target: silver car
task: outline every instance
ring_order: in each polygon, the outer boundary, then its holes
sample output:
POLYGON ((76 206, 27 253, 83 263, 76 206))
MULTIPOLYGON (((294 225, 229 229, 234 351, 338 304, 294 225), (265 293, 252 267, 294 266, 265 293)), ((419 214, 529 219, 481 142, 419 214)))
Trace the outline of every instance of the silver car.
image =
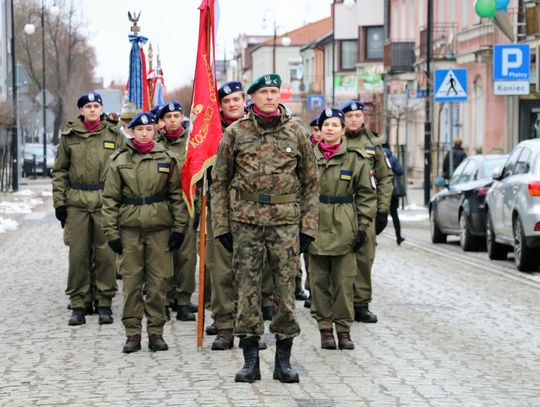
POLYGON ((513 150, 504 166, 501 170, 495 170, 493 174, 494 183, 486 196, 486 241, 488 254, 490 259, 505 259, 509 250, 514 249, 515 261, 518 270, 523 271, 537 270, 538 264, 538 256, 540 252, 540 139, 531 139, 519 143, 513 150))

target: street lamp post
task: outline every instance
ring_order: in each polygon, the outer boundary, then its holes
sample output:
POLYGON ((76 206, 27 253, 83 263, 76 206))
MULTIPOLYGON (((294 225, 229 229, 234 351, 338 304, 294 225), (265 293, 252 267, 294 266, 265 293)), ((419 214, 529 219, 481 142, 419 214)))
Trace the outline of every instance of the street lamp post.
MULTIPOLYGON (((43 176, 47 176, 47 119, 46 115, 47 111, 46 100, 46 86, 45 43, 45 5, 44 0, 41 1, 40 21, 42 34, 41 40, 42 44, 42 103, 43 125, 43 176)), ((24 30, 27 35, 32 35, 35 31, 35 26, 29 23, 25 25, 24 30)), ((54 18, 59 15, 59 8, 54 5, 49 8, 50 15, 54 18)))
POLYGON ((10 4, 11 24, 11 58, 12 80, 12 96, 13 112, 12 135, 12 189, 15 193, 19 188, 19 166, 18 157, 19 159, 18 139, 17 114, 17 76, 15 46, 15 34, 14 11, 14 1, 11 0, 10 4))
MULTIPOLYGON (((274 10, 269 9, 264 12, 265 17, 263 19, 263 24, 266 25, 266 15, 268 12, 272 12, 273 24, 273 36, 272 59, 272 72, 276 74, 276 58, 277 36, 277 28, 283 28, 282 26, 278 26, 276 22, 276 16, 274 10)), ((286 36, 282 38, 282 45, 287 46, 291 45, 291 39, 286 36)))

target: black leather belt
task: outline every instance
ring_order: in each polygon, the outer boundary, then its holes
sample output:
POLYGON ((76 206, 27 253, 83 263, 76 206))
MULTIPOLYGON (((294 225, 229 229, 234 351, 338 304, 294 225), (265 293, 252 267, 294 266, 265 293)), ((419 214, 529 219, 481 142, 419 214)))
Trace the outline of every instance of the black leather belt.
POLYGON ((122 203, 126 204, 135 205, 143 205, 161 202, 169 200, 169 198, 167 194, 161 193, 160 193, 147 197, 123 197, 122 203))
POLYGON ((73 189, 88 191, 92 191, 103 190, 104 188, 104 183, 87 184, 72 182, 74 183, 70 183, 70 188, 73 189))
POLYGON ((297 199, 297 194, 272 195, 268 194, 254 193, 243 191, 237 190, 238 195, 239 199, 244 200, 266 204, 274 204, 295 202, 297 199))
POLYGON ((354 197, 352 196, 336 196, 320 195, 319 199, 321 203, 336 204, 349 203, 353 203, 354 201, 354 197))

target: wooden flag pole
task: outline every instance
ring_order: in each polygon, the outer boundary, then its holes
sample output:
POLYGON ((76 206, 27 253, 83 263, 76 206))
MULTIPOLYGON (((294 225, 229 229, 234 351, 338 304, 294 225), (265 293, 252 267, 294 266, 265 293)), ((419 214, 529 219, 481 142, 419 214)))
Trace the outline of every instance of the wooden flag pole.
POLYGON ((203 341, 204 315, 205 310, 204 307, 205 297, 205 258, 206 236, 206 204, 207 196, 206 192, 207 184, 206 170, 204 173, 202 187, 200 223, 199 246, 199 281, 197 321, 197 350, 202 351, 203 341))

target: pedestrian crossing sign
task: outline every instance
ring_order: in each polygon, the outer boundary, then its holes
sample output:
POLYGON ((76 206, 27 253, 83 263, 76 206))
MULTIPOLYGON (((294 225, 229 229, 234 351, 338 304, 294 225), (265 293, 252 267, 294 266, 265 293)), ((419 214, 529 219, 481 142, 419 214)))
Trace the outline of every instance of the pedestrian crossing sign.
POLYGON ((434 100, 440 102, 458 102, 467 100, 467 69, 442 69, 440 70, 435 70, 435 85, 434 100))

